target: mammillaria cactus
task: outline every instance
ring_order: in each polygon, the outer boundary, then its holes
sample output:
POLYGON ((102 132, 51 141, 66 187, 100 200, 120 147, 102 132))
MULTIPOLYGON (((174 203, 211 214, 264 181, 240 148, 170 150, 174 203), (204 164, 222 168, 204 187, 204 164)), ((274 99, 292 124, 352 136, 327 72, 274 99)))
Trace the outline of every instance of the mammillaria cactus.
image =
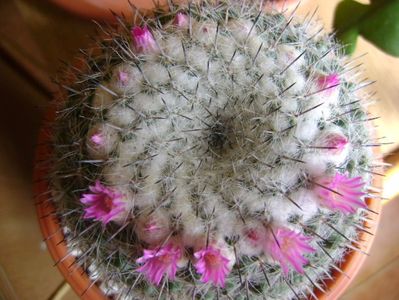
POLYGON ((357 237, 368 211, 365 199, 372 187, 372 174, 379 161, 374 161, 370 150, 374 143, 369 132, 370 118, 363 108, 369 100, 362 88, 368 83, 358 83, 351 70, 353 66, 342 57, 340 48, 331 37, 318 30, 311 18, 300 21, 277 12, 263 12, 261 2, 243 3, 232 0, 181 5, 170 4, 168 10, 155 12, 152 18, 140 18, 134 26, 121 19, 119 28, 101 28, 105 36, 84 59, 86 67, 79 70, 72 68, 77 80, 67 87, 68 97, 62 101, 53 130, 50 187, 70 252, 107 294, 122 299, 185 298, 290 299, 314 295, 315 288, 324 291, 323 282, 338 265, 349 250, 361 251, 357 237))

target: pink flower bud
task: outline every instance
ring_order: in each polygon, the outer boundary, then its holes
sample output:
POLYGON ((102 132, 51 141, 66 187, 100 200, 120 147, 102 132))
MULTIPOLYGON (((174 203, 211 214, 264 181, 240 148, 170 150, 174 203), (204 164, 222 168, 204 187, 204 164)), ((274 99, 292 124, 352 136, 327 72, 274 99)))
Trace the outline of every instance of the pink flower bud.
POLYGON ((170 227, 169 220, 166 215, 165 215, 159 210, 149 216, 143 215, 139 217, 137 221, 136 232, 140 240, 144 241, 149 244, 154 245, 158 244, 163 241, 170 232, 170 227))
POLYGON ((340 79, 338 74, 330 74, 332 75, 323 76, 319 76, 317 80, 317 84, 318 88, 324 95, 329 96, 338 89, 338 87, 340 83, 340 79))
POLYGON ((123 71, 119 71, 118 74, 118 79, 121 86, 125 86, 129 78, 129 74, 128 73, 123 71))
POLYGON ((261 236, 261 232, 253 228, 252 228, 245 231, 245 235, 250 242, 255 245, 259 243, 260 242, 262 237, 261 236))
POLYGON ((104 136, 100 133, 96 133, 94 134, 90 137, 90 141, 97 146, 101 146, 104 142, 104 136))
POLYGON ((139 53, 149 53, 156 52, 158 51, 158 47, 152 34, 149 30, 147 26, 142 27, 136 26, 132 28, 131 33, 135 50, 139 53))
POLYGON ((328 151, 334 154, 340 154, 344 150, 348 143, 348 139, 344 136, 336 133, 334 133, 327 135, 325 138, 326 142, 325 146, 331 149, 328 149, 328 151))
POLYGON ((189 23, 189 17, 185 14, 180 12, 176 14, 173 24, 178 27, 183 28, 184 28, 188 27, 189 23))

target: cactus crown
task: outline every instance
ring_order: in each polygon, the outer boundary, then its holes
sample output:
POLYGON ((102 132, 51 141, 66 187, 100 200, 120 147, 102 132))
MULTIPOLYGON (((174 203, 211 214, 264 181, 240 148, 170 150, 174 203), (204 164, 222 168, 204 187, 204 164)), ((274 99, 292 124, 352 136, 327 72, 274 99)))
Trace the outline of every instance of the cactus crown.
POLYGON ((144 19, 135 27, 120 19, 119 28, 101 28, 104 36, 86 57, 84 71, 73 70, 77 81, 67 89, 68 100, 63 99, 54 128, 51 188, 71 253, 108 295, 118 295, 121 299, 184 298, 213 299, 219 297, 243 299, 291 299, 313 294, 315 289, 324 290, 322 282, 343 258, 348 249, 356 249, 357 232, 367 211, 364 199, 371 184, 371 169, 375 164, 368 146, 373 143, 367 128, 369 117, 363 108, 368 98, 350 70, 351 63, 346 62, 333 38, 318 30, 311 18, 300 21, 277 12, 267 13, 260 10, 261 2, 220 1, 216 3, 203 1, 189 6, 170 5, 169 11, 156 11, 153 18, 144 19))

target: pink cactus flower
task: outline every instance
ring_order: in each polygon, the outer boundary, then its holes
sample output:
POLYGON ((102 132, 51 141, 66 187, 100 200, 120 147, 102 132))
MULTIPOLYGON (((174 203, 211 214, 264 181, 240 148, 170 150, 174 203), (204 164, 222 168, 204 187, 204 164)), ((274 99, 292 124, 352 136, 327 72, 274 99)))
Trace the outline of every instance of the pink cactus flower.
POLYGON ((225 279, 230 271, 228 265, 229 259, 222 255, 221 250, 216 248, 213 246, 207 246, 209 247, 200 250, 194 253, 194 257, 198 260, 197 261, 194 266, 199 274, 202 274, 201 281, 205 283, 211 282, 215 285, 223 288, 225 284, 225 279))
POLYGON ((188 27, 189 23, 189 17, 185 14, 180 12, 176 14, 173 24, 178 27, 183 28, 184 28, 188 27))
POLYGON ((86 219, 93 219, 102 222, 104 226, 111 221, 117 218, 125 209, 125 202, 121 201, 122 194, 115 191, 114 190, 103 185, 97 180, 93 186, 88 186, 91 193, 83 194, 80 202, 86 205, 84 217, 86 219))
POLYGON ((169 279, 173 280, 176 274, 178 266, 178 262, 182 257, 182 252, 181 247, 177 246, 172 243, 168 243, 168 244, 160 248, 155 249, 151 250, 145 249, 142 257, 138 258, 136 261, 137 263, 144 264, 136 271, 143 273, 152 284, 159 285, 165 273, 169 279))
POLYGON ((119 82, 122 86, 126 85, 127 82, 129 78, 129 74, 128 73, 123 71, 119 71, 118 74, 118 78, 119 82))
POLYGON ((362 190, 365 184, 360 177, 350 178, 343 174, 337 173, 332 177, 326 177, 318 180, 315 190, 324 205, 330 209, 336 211, 340 211, 344 213, 355 213, 356 209, 360 207, 365 208, 368 206, 360 199, 366 194, 362 190))
POLYGON ((90 141, 97 146, 101 146, 104 142, 104 136, 100 133, 96 133, 94 134, 90 137, 90 141))
POLYGON ((134 46, 135 48, 138 53, 148 53, 155 52, 159 49, 154 38, 147 26, 142 27, 136 26, 132 28, 131 33, 133 41, 134 46))
POLYGON ((330 74, 332 75, 323 76, 319 76, 317 80, 317 85, 319 90, 322 90, 322 93, 327 96, 331 95, 331 94, 337 90, 340 83, 340 79, 338 74, 330 74))
POLYGON ((348 141, 347 137, 344 136, 339 134, 333 133, 335 134, 330 134, 326 136, 325 141, 326 139, 326 143, 325 146, 329 148, 328 151, 334 154, 340 154, 344 150, 348 143, 348 141))
POLYGON ((303 254, 315 252, 315 250, 309 244, 311 238, 289 229, 280 227, 272 231, 269 229, 264 251, 269 254, 273 259, 279 262, 284 275, 287 276, 291 265, 299 273, 303 274, 303 265, 307 264, 308 261, 303 254))

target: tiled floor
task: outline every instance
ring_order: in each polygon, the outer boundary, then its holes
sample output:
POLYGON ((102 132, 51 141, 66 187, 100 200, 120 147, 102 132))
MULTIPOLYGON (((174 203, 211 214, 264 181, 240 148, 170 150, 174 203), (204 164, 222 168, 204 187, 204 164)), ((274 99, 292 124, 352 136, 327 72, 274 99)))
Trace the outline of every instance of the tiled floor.
MULTIPOLYGON (((51 259, 43 247, 31 196, 31 178, 33 151, 41 114, 48 99, 1 60, 0 87, 1 92, 0 125, 0 217, 0 299, 13 300, 17 299, 26 300, 74 300, 79 299, 63 282, 51 259)), ((51 21, 44 19, 49 12, 45 4, 39 4, 38 0, 27 1, 16 0, 9 7, 9 14, 5 14, 9 21, 9 28, 21 30, 26 26, 30 29, 24 35, 7 32, 4 26, 0 29, 0 34, 8 34, 8 38, 16 43, 28 43, 29 37, 38 45, 26 47, 32 51, 40 53, 38 60, 43 66, 42 72, 37 76, 43 76, 43 71, 53 75, 57 64, 57 57, 68 58, 77 45, 85 46, 85 34, 91 30, 87 22, 73 19, 59 12, 51 15, 51 21), (64 25, 62 34, 56 29, 48 30, 56 20, 64 25), (17 23, 13 15, 17 11, 26 18, 23 24, 17 23), (82 28, 81 32, 77 31, 74 38, 76 28, 82 28), (45 35, 53 38, 46 40, 45 35)), ((363 300, 374 299, 393 300, 399 299, 399 237, 399 198, 385 205, 382 214, 382 218, 378 234, 370 254, 360 273, 342 298, 346 300, 363 300)), ((370 78, 380 80, 376 87, 383 102, 376 108, 384 121, 379 128, 394 141, 399 142, 399 102, 397 98, 399 94, 399 60, 389 57, 361 41, 358 53, 369 52, 369 59, 365 60, 370 78)), ((308 0, 312 7, 320 6, 319 12, 326 23, 330 25, 333 7, 339 0, 308 0)), ((0 8, 8 6, 2 2, 0 8)), ((303 11, 310 10, 309 5, 303 11)), ((0 23, 6 22, 4 17, 0 23)))

